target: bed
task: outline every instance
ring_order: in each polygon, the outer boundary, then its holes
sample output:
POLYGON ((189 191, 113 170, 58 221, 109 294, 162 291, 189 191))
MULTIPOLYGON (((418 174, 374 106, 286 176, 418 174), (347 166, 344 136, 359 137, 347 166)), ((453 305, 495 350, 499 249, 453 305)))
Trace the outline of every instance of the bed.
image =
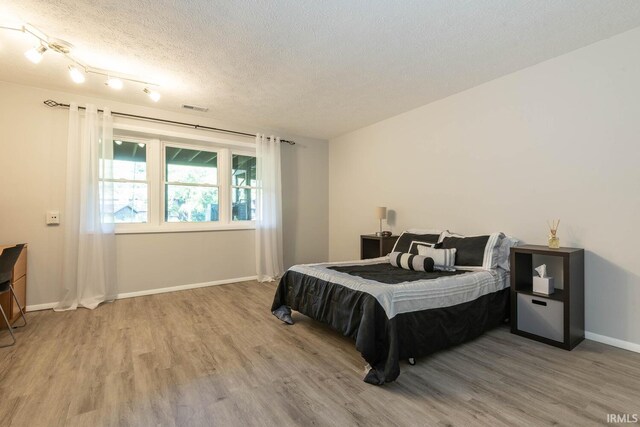
POLYGON ((395 380, 400 375, 400 361, 419 358, 440 350, 468 341, 501 324, 509 317, 509 271, 503 268, 459 268, 454 271, 415 271, 394 267, 387 256, 370 260, 300 265, 294 266, 287 270, 279 282, 271 309, 274 315, 286 323, 293 323, 291 316, 293 310, 327 324, 337 331, 355 340, 356 347, 368 365, 364 381, 378 386, 395 380))

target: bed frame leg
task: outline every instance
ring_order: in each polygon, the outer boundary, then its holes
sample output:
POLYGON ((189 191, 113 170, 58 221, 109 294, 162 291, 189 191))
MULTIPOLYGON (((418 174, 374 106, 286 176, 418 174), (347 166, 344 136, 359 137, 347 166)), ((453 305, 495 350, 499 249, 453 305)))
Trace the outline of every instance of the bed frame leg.
POLYGON ((408 363, 413 366, 416 363, 414 358, 408 358, 408 363))

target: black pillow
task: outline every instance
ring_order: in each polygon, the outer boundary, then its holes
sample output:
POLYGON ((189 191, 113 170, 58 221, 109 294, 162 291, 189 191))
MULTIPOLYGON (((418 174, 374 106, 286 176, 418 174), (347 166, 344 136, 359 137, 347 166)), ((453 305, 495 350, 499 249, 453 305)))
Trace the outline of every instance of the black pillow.
POLYGON ((403 232, 401 236, 397 240, 392 252, 400 252, 405 253, 418 254, 417 249, 417 245, 412 245, 412 241, 427 243, 425 244, 433 245, 437 243, 440 236, 440 234, 418 234, 403 232))
POLYGON ((445 237, 441 243, 436 246, 445 249, 457 248, 456 257, 456 265, 461 266, 483 266, 485 251, 490 235, 483 235, 485 236, 465 237, 445 237))

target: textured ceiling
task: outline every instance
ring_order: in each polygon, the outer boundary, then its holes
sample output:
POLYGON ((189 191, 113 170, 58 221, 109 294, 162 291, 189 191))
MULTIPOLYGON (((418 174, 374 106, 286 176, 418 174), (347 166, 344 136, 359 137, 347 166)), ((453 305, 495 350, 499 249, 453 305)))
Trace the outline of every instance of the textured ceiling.
MULTIPOLYGON (((211 109, 204 115, 221 120, 280 130, 289 134, 329 138, 375 122, 627 30, 640 26, 640 1, 632 0, 385 0, 280 0, 276 1, 168 0, 86 1, 0 0, 0 22, 17 19, 32 24, 53 37, 63 38, 76 46, 76 55, 94 66, 104 67, 161 81, 163 97, 157 107, 178 112, 182 103, 202 105, 211 109)), ((94 95, 137 104, 151 104, 136 85, 116 93, 104 86, 102 79, 91 75, 81 87, 69 81, 64 59, 50 54, 36 67, 22 56, 34 41, 25 34, 0 31, 0 80, 94 95)))

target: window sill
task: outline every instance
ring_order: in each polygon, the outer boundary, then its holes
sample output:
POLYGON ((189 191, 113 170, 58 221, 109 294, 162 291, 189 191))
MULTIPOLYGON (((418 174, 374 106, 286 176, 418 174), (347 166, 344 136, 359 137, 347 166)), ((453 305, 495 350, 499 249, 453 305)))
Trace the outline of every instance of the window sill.
POLYGON ((231 231, 250 230, 255 230, 255 222, 242 222, 235 224, 212 225, 190 224, 174 224, 159 226, 152 226, 148 225, 140 226, 134 226, 130 225, 126 226, 116 226, 115 234, 136 234, 159 233, 178 233, 201 232, 231 231))

